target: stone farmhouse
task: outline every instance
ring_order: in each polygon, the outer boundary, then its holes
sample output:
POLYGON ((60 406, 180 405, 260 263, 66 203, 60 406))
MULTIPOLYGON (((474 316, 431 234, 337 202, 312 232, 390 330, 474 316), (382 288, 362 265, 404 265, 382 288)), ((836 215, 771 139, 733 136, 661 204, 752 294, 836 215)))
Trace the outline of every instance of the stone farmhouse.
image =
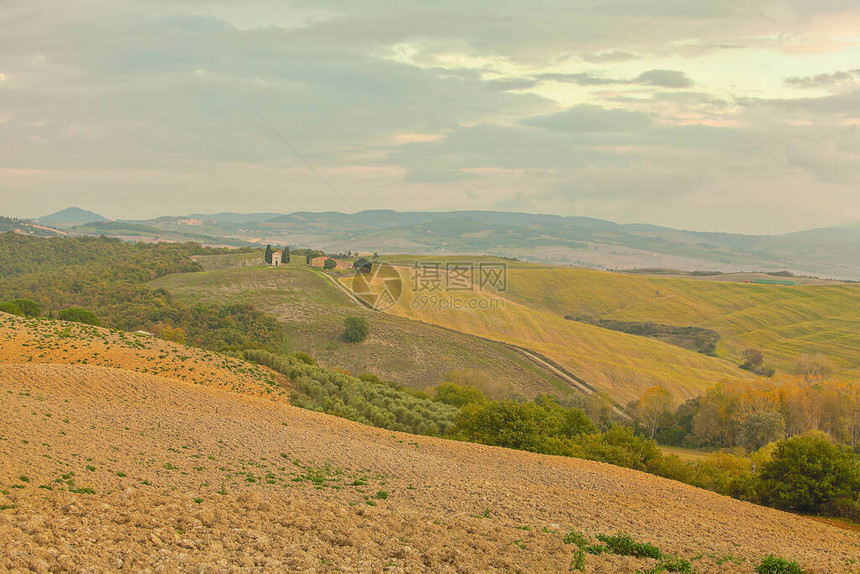
POLYGON ((323 268, 326 260, 331 259, 335 261, 336 265, 335 269, 340 270, 348 270, 352 268, 351 263, 345 261, 332 258, 325 256, 322 256, 311 259, 311 267, 323 268))

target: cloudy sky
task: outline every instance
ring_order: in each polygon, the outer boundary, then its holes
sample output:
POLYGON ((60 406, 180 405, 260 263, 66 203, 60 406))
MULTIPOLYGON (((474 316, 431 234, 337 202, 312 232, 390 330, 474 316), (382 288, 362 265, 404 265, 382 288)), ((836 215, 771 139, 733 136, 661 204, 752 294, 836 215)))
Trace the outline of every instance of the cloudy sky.
POLYGON ((599 217, 621 222, 647 222, 688 229, 773 233, 860 221, 860 8, 855 0, 651 0, 524 2, 445 0, 429 2, 386 1, 84 1, 0 0, 0 214, 29 218, 74 204, 116 218, 138 218, 194 212, 395 209, 401 210, 502 209, 599 217), (332 192, 278 136, 295 149, 337 193, 332 192))

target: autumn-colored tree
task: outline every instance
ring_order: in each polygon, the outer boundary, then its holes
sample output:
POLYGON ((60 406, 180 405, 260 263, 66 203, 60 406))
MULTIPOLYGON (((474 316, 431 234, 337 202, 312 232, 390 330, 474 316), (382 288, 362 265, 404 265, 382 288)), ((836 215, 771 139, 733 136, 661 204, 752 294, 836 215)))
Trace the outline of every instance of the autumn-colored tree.
POLYGON ((635 405, 634 410, 638 419, 646 428, 651 438, 654 437, 661 422, 671 414, 672 406, 672 395, 666 388, 660 385, 648 388, 635 405))
POLYGON ((813 354, 803 354, 796 358, 792 366, 792 372, 796 375, 801 377, 808 383, 820 382, 831 376, 835 372, 835 367, 831 360, 825 355, 820 353, 813 354))

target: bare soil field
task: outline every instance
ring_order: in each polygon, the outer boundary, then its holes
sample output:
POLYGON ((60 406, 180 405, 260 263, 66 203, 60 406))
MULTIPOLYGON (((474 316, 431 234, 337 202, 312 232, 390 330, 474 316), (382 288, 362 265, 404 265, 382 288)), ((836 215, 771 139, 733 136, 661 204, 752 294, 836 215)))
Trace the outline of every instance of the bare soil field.
POLYGON ((229 391, 282 400, 287 394, 283 387, 274 383, 283 382, 283 377, 258 366, 226 355, 177 344, 147 335, 141 335, 62 321, 27 319, 0 312, 0 363, 53 363, 93 365, 118 368, 141 373, 156 374, 169 378, 223 389, 229 391))
MULTIPOLYGON (((642 473, 598 463, 395 433, 300 409, 281 402, 163 377, 97 365, 0 364, 0 570, 50 572, 232 572, 236 571, 371 572, 568 572, 575 548, 562 540, 570 528, 590 534, 622 532, 693 561, 696 572, 752 572, 760 558, 771 553, 798 560, 808 573, 856 572, 860 534, 819 522, 738 501, 642 473)), ((631 573, 653 567, 654 560, 604 555, 587 557, 586 572, 631 573)))

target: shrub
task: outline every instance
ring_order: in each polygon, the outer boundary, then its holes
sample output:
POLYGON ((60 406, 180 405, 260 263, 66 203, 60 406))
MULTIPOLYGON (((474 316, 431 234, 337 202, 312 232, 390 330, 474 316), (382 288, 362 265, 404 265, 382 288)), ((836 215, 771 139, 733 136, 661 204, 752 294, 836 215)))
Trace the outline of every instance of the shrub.
POLYGON ((616 555, 632 556, 640 558, 651 558, 659 560, 662 556, 661 550, 651 544, 638 542, 628 535, 623 533, 613 535, 600 534, 595 537, 605 544, 609 551, 616 555))
POLYGON ((461 385, 449 382, 443 382, 436 387, 435 394, 435 400, 455 407, 461 407, 468 404, 475 403, 481 403, 487 400, 484 394, 477 388, 466 385, 461 385))
POLYGON ((451 425, 456 408, 418 396, 408 390, 380 381, 374 377, 358 378, 313 364, 309 364, 294 355, 284 356, 260 350, 248 350, 244 352, 244 358, 267 366, 287 376, 297 389, 291 396, 292 404, 299 407, 335 415, 362 423, 391 430, 435 436, 442 436, 451 425))
POLYGON ((337 262, 333 259, 329 258, 325 260, 323 267, 326 270, 331 270, 336 268, 337 266, 337 262))
POLYGON ((27 317, 37 317, 41 316, 41 307, 32 300, 23 298, 11 300, 11 303, 15 306, 27 317))
POLYGON ((763 559, 761 563, 757 566, 756 571, 759 574, 803 574, 803 572, 799 566, 795 561, 789 561, 785 559, 777 557, 773 555, 769 555, 763 559))
POLYGON ((857 460, 852 453, 836 445, 824 433, 813 433, 778 442, 771 459, 764 464, 761 473, 762 498, 768 503, 778 507, 808 511, 817 510, 831 501, 841 498, 856 498, 860 484, 860 471, 857 460))
POLYGON ((357 343, 365 340, 369 333, 369 326, 366 320, 362 317, 347 317, 344 322, 345 328, 343 335, 344 340, 351 343, 357 343))
POLYGON ((13 303, 12 301, 0 303, 0 312, 6 313, 19 316, 23 316, 24 314, 18 306, 13 303))
POLYGON ((74 322, 97 326, 100 326, 100 322, 97 316, 92 312, 82 308, 74 307, 58 311, 57 318, 61 320, 74 322))

